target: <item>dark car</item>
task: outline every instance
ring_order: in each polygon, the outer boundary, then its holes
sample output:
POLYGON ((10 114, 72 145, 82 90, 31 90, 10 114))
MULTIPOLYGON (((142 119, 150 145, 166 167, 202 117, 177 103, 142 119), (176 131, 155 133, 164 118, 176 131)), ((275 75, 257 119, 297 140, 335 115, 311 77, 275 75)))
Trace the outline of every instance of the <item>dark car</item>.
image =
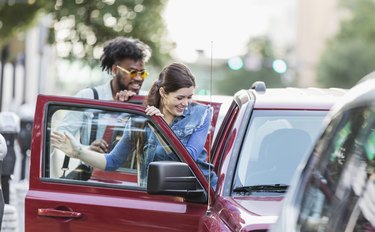
MULTIPOLYGON (((135 104, 41 95, 38 97, 33 130, 29 190, 26 197, 25 215, 26 221, 26 231, 42 231, 46 229, 53 231, 238 231, 265 231, 276 221, 281 202, 286 192, 298 163, 307 153, 320 132, 323 120, 332 105, 346 92, 340 89, 295 88, 267 89, 264 83, 259 82, 249 89, 240 91, 235 94, 219 129, 215 134, 215 141, 212 141, 220 103, 211 103, 214 114, 212 126, 206 145, 214 170, 218 175, 217 189, 213 189, 185 148, 162 118, 157 116, 150 117, 145 115, 143 106, 135 104), (116 171, 108 172, 95 169, 88 180, 75 180, 64 178, 62 169, 65 154, 59 154, 50 147, 50 133, 60 125, 65 114, 84 113, 89 119, 86 123, 89 129, 94 122, 103 137, 109 130, 111 141, 115 142, 121 135, 124 125, 130 120, 151 128, 158 137, 163 148, 175 153, 180 162, 153 162, 149 165, 147 187, 139 185, 137 164, 139 152, 135 152, 123 166, 116 171)), ((81 125, 80 121, 73 121, 69 126, 81 125)), ((136 131, 142 133, 144 127, 136 131)), ((74 159, 70 163, 73 168, 74 159)))
POLYGON ((350 232, 354 231, 368 232, 375 231, 375 82, 375 72, 372 79, 366 80, 351 89, 333 109, 326 121, 325 130, 317 142, 311 154, 301 165, 286 198, 278 221, 272 228, 271 232, 317 231, 315 232, 336 231, 350 232))

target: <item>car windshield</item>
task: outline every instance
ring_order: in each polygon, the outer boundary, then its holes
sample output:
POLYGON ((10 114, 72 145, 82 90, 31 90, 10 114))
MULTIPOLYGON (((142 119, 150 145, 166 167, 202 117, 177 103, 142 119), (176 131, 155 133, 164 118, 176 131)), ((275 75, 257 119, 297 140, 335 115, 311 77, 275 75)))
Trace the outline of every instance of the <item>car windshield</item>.
MULTIPOLYGON (((314 141, 316 140, 322 129, 322 121, 327 113, 326 111, 274 110, 255 110, 249 125, 243 143, 237 167, 233 189, 239 190, 243 187, 250 186, 289 186, 294 173, 298 165, 301 161, 311 149, 314 141)), ((249 192, 248 188, 242 188, 249 192)))

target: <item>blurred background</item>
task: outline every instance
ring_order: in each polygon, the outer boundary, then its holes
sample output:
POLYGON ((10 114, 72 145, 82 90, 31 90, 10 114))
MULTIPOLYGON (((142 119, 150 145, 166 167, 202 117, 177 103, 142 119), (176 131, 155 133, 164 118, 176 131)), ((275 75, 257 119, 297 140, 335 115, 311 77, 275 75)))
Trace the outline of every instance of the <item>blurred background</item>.
MULTIPOLYGON (((15 232, 17 227, 23 232, 24 212, 24 200, 28 187, 28 168, 35 104, 38 94, 73 96, 80 89, 96 86, 106 82, 112 77, 100 69, 99 62, 104 42, 119 36, 139 38, 153 49, 151 59, 146 66, 151 76, 145 80, 141 90, 147 91, 163 67, 174 61, 184 62, 191 68, 197 79, 196 93, 200 95, 232 95, 240 89, 249 88, 254 81, 264 81, 268 87, 315 87, 350 88, 364 76, 375 69, 375 0, 151 0, 0 0, 0 133, 7 137, 8 154, 13 156, 14 171, 12 175, 3 172, 1 178, 6 177, 9 202, 5 202, 5 214, 0 230, 5 231, 3 227, 12 225, 15 232)), ((8 163, 2 163, 4 167, 10 167, 8 163)))
POLYGON ((147 66, 152 76, 144 82, 142 90, 147 90, 162 68, 173 60, 187 63, 196 75, 198 84, 196 93, 203 95, 231 95, 241 88, 247 88, 256 80, 264 81, 268 87, 333 87, 350 88, 364 75, 375 69, 375 0, 369 0, 223 0, 42 0, 0 0, 0 111, 17 111, 20 105, 34 104, 38 94, 74 95, 80 89, 97 85, 106 82, 110 76, 99 68, 99 60, 104 42, 117 36, 135 37, 147 43, 153 50, 151 59, 147 66))

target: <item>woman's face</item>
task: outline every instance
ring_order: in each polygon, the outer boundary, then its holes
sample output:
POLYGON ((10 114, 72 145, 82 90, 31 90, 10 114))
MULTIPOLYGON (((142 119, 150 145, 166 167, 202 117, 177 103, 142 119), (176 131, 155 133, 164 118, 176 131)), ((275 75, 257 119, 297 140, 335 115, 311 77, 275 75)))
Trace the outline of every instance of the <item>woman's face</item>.
POLYGON ((165 116, 169 115, 174 117, 182 115, 186 107, 191 103, 195 88, 192 86, 193 87, 186 88, 182 88, 174 92, 171 92, 167 94, 162 90, 161 92, 162 100, 161 104, 162 108, 162 112, 165 116))

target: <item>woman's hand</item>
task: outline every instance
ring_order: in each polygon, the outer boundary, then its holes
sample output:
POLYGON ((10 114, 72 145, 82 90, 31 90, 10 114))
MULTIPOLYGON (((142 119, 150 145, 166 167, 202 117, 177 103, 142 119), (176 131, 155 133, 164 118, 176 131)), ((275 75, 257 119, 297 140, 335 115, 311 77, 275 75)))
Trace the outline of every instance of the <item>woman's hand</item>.
POLYGON ((81 145, 71 134, 64 132, 64 134, 63 134, 59 132, 52 132, 51 135, 51 142, 52 146, 64 152, 69 156, 73 158, 79 158, 79 156, 82 150, 82 146, 81 145))
POLYGON ((159 109, 153 106, 151 106, 147 105, 145 112, 146 112, 146 115, 152 116, 154 115, 164 117, 164 116, 159 109))

